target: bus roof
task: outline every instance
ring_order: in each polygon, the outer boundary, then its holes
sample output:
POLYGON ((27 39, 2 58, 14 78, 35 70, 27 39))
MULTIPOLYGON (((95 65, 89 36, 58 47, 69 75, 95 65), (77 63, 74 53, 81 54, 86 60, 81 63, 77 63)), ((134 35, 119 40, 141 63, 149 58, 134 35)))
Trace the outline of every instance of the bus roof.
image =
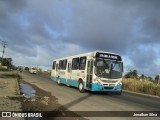
POLYGON ((91 52, 80 54, 75 55, 61 58, 55 59, 54 60, 54 61, 63 59, 67 59, 81 56, 95 56, 97 52, 100 53, 104 53, 116 55, 120 56, 120 55, 112 52, 98 51, 95 51, 91 52))

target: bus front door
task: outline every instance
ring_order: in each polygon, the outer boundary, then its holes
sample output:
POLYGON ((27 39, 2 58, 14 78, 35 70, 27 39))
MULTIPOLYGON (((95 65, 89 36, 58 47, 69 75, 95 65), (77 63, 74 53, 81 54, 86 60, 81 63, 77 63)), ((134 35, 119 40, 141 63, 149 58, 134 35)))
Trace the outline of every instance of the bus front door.
POLYGON ((89 60, 87 64, 87 78, 86 83, 86 87, 89 91, 92 87, 92 83, 93 69, 93 60, 89 60))
POLYGON ((71 80, 71 73, 72 71, 71 66, 71 62, 68 62, 67 73, 67 85, 69 85, 69 81, 71 80))

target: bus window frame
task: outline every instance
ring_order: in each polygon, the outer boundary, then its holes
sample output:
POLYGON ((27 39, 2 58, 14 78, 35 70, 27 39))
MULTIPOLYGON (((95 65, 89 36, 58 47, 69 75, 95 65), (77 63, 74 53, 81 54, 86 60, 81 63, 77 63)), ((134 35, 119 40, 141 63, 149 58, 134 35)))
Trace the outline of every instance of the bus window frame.
POLYGON ((65 60, 62 60, 62 68, 60 69, 65 70, 66 70, 67 66, 67 59, 63 59, 65 60), (65 65, 64 67, 64 62, 66 62, 65 65))
POLYGON ((79 70, 85 70, 87 58, 86 56, 82 56, 84 57, 80 57, 79 62, 79 70), (83 63, 82 62, 80 62, 84 59, 85 59, 85 63, 81 64, 83 63), (84 68, 81 68, 81 66, 84 64, 84 68))
POLYGON ((74 58, 72 60, 72 70, 79 70, 79 66, 80 58, 78 57, 74 58), (77 68, 75 68, 74 64, 74 60, 77 59, 78 59, 77 65, 76 63, 77 68))

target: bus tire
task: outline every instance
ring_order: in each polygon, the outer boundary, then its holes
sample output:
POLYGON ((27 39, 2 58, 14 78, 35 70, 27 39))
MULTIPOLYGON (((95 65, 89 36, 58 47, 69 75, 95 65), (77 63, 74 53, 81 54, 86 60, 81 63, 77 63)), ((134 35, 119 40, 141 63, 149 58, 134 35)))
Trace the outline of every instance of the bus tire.
POLYGON ((122 94, 122 90, 121 92, 117 92, 116 95, 121 95, 122 94))
POLYGON ((79 81, 78 88, 81 93, 84 93, 85 91, 84 87, 83 86, 83 82, 81 81, 79 81))
POLYGON ((57 80, 57 84, 60 85, 61 85, 61 82, 59 77, 57 80))

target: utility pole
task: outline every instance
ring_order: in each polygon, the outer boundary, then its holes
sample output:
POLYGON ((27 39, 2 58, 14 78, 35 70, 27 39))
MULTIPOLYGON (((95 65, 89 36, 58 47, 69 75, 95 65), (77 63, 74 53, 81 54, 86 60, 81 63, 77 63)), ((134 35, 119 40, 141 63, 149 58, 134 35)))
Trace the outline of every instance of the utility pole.
POLYGON ((7 43, 6 41, 2 41, 1 43, 3 48, 2 55, 2 59, 1 64, 3 67, 3 58, 5 51, 5 50, 7 43))

